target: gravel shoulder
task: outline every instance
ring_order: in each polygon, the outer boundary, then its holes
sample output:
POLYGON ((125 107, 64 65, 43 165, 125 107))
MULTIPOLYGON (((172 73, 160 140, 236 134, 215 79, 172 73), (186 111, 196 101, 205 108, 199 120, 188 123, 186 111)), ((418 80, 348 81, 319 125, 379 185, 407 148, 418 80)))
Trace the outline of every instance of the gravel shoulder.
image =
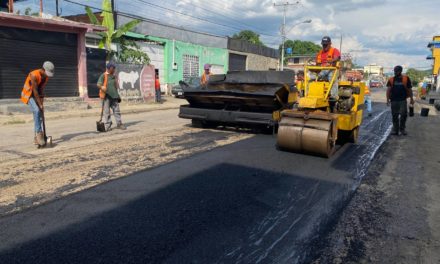
POLYGON ((382 147, 371 166, 361 185, 343 212, 337 223, 327 236, 315 246, 318 252, 314 259, 313 263, 440 263, 440 180, 438 172, 440 168, 440 140, 436 134, 440 125, 440 118, 433 116, 424 118, 417 116, 408 120, 408 137, 390 137, 382 147))
POLYGON ((123 119, 128 127, 127 131, 115 130, 102 134, 95 132, 95 117, 60 119, 48 122, 49 134, 53 136, 55 144, 54 148, 37 149, 31 143, 32 128, 30 124, 23 124, 6 126, 2 129, 1 136, 4 140, 0 145, 0 215, 16 212, 29 207, 89 188, 98 184, 158 166, 221 146, 229 144, 253 136, 249 134, 223 130, 204 130, 192 128, 188 120, 182 120, 177 117, 178 110, 163 110, 137 114, 123 115, 123 119))

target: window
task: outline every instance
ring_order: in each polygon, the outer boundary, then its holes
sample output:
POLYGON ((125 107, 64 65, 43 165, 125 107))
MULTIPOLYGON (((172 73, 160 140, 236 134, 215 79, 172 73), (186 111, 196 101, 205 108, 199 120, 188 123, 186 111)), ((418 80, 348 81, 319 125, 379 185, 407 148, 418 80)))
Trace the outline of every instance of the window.
POLYGON ((299 64, 300 62, 300 58, 294 58, 293 61, 294 64, 299 64))
POLYGON ((190 55, 183 55, 183 79, 184 81, 188 81, 190 77, 198 77, 199 75, 199 58, 198 56, 190 55))

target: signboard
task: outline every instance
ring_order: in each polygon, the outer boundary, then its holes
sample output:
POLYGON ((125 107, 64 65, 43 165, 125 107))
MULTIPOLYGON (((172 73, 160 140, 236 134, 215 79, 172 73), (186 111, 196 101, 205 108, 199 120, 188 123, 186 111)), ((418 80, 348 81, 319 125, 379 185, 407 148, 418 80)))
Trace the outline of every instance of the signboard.
POLYGON ((293 50, 292 48, 286 48, 286 54, 292 54, 293 50))
POLYGON ((124 64, 117 64, 117 71, 120 89, 119 92, 120 95, 123 100, 133 101, 137 101, 141 100, 145 101, 154 100, 154 93, 155 69, 153 65, 146 65, 124 64))

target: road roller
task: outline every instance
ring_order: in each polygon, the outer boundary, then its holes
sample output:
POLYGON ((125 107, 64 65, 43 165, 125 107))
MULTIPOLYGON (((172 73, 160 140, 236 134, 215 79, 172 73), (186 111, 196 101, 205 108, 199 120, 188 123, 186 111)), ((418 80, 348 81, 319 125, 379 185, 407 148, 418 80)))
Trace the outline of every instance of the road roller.
POLYGON ((296 109, 288 109, 281 112, 277 138, 277 149, 295 152, 312 154, 326 157, 330 157, 335 151, 337 144, 343 144, 357 141, 360 126, 362 122, 364 99, 365 84, 361 82, 338 81, 339 71, 339 67, 305 66, 304 77, 304 96, 300 98, 296 109), (333 98, 330 97, 331 89, 337 81, 338 87, 338 95, 333 98))

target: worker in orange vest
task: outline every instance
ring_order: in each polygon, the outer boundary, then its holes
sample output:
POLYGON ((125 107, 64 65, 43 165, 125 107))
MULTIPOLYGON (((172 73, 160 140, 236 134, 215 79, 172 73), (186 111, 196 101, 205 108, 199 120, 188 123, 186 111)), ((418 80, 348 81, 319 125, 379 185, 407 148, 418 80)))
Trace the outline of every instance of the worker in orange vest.
POLYGON ((105 131, 110 131, 112 124, 110 110, 111 108, 117 124, 116 128, 118 129, 125 130, 126 128, 122 122, 120 109, 119 104, 121 101, 118 91, 119 87, 118 79, 116 75, 116 65, 110 62, 106 67, 107 68, 106 72, 102 74, 98 80, 97 85, 100 90, 99 95, 102 101, 103 107, 103 112, 102 121, 105 125, 105 131))
POLYGON ((369 88, 369 84, 367 83, 365 86, 365 92, 364 94, 366 107, 367 109, 368 116, 372 116, 372 106, 371 93, 369 88))
MULTIPOLYGON (((341 57, 340 51, 332 46, 331 38, 328 36, 324 36, 321 41, 322 49, 317 55, 316 60, 316 66, 329 67, 336 66, 338 61, 340 61, 341 57)), ((332 78, 335 70, 324 70, 319 73, 318 78, 322 79, 326 79, 330 82, 332 78)), ((338 94, 338 78, 336 78, 331 90, 331 97, 336 98, 338 94)))
POLYGON ((156 71, 155 76, 155 99, 156 103, 161 103, 161 89, 160 82, 159 73, 160 72, 156 71))
POLYGON ((34 70, 29 73, 25 81, 21 94, 21 101, 29 106, 33 114, 34 124, 34 130, 35 134, 34 139, 34 144, 40 145, 44 145, 45 141, 44 136, 42 129, 42 116, 44 96, 44 89, 50 77, 54 77, 54 65, 51 61, 46 61, 41 69, 34 70))
POLYGON ((201 80, 201 84, 202 86, 206 86, 208 84, 210 76, 212 75, 211 70, 211 65, 209 64, 205 64, 204 67, 204 73, 202 75, 201 80))
POLYGON ((407 76, 402 74, 403 70, 402 66, 399 65, 394 67, 394 76, 389 79, 387 83, 387 91, 386 95, 387 99, 387 105, 391 105, 391 111, 393 123, 393 128, 392 135, 399 135, 399 131, 401 135, 407 135, 406 128, 406 123, 408 107, 407 104, 407 99, 410 98, 410 104, 414 105, 411 79, 407 76))

